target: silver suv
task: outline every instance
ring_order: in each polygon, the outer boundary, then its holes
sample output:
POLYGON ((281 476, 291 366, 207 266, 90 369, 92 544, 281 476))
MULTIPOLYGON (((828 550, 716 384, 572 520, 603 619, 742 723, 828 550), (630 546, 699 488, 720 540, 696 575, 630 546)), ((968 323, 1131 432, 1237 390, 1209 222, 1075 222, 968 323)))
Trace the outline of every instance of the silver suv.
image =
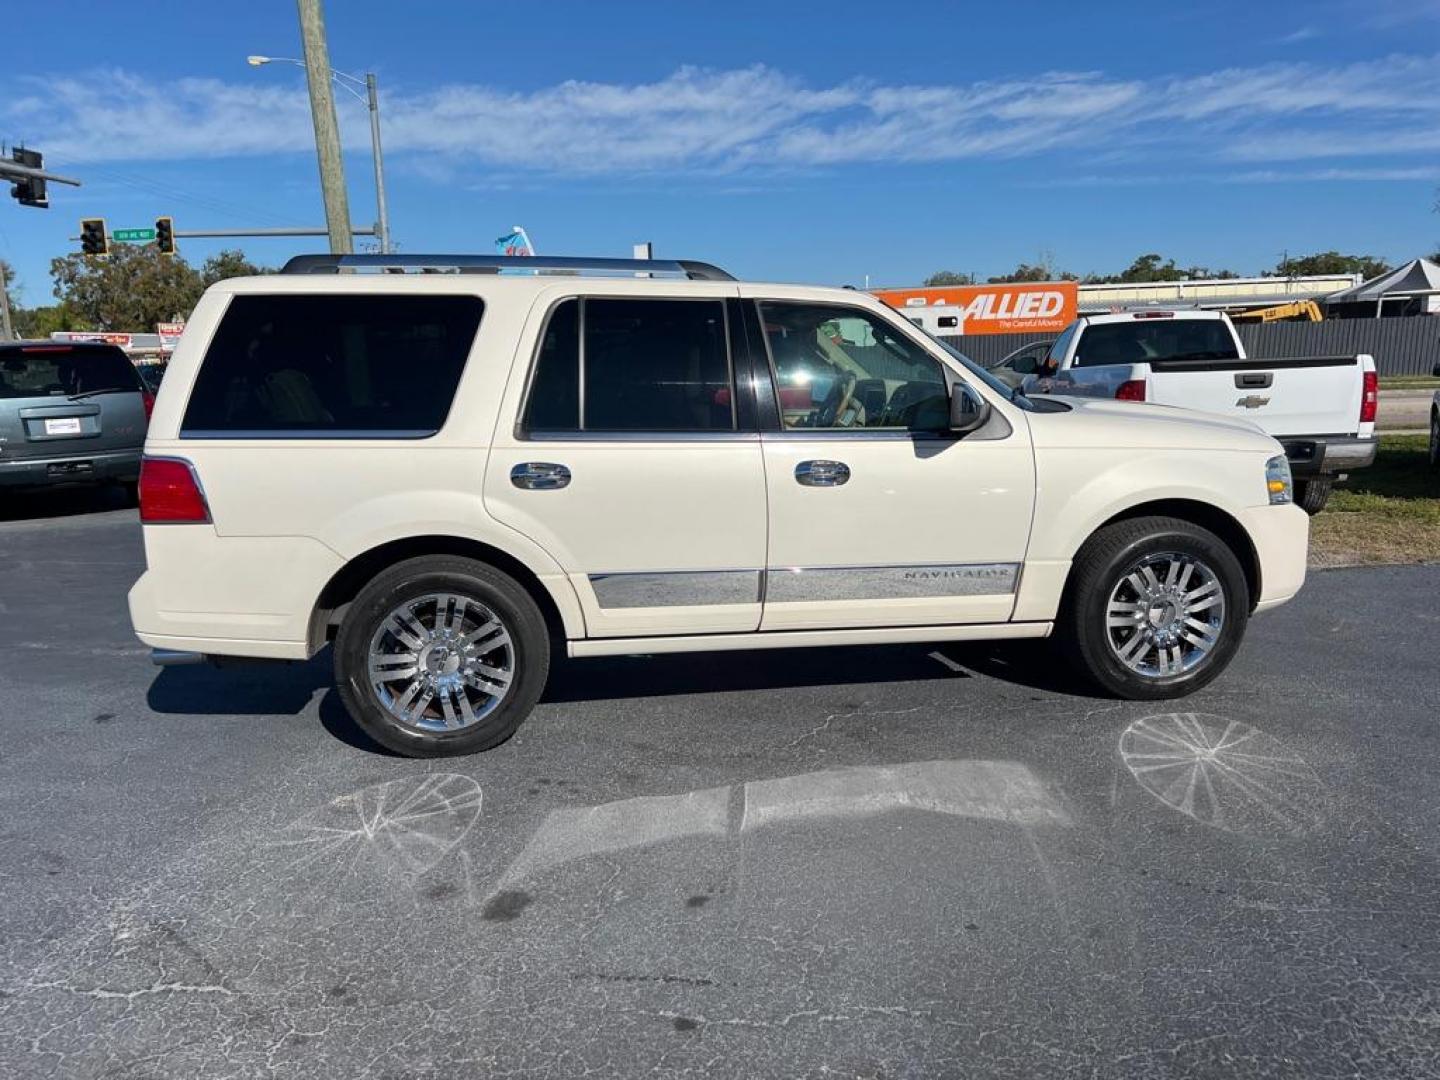
POLYGON ((0 488, 82 482, 136 483, 153 398, 125 353, 113 345, 38 341, 0 344, 0 488))

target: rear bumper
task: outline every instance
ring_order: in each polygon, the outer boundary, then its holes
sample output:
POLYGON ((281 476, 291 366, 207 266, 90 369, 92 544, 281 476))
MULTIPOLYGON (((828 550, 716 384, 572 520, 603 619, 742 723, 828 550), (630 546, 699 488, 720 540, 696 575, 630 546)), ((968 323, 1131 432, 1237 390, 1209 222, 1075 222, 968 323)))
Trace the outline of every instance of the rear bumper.
POLYGON ((1276 436, 1284 447, 1293 475, 1300 477, 1346 472, 1373 464, 1376 456, 1378 441, 1374 436, 1368 438, 1332 435, 1316 436, 1276 436))
POLYGON ((86 454, 72 454, 27 458, 12 458, 0 455, 0 487, 49 486, 59 484, 105 481, 138 481, 142 449, 138 446, 133 449, 86 454))
POLYGON ((1299 507, 1293 504, 1253 507, 1240 512, 1241 523, 1247 532, 1256 551, 1260 577, 1260 594, 1253 598, 1256 612, 1267 610, 1288 601, 1298 592, 1305 580, 1307 570, 1310 517, 1299 507))

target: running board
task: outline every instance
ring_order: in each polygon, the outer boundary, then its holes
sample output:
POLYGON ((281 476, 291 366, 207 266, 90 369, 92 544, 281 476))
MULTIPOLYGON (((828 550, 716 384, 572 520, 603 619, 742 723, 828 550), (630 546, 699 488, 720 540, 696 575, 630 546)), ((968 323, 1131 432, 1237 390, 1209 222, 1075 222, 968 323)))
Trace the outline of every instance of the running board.
POLYGON ((577 658, 621 655, 881 644, 921 643, 951 641, 1047 638, 1054 628, 1051 622, 921 626, 831 630, 778 631, 750 633, 707 634, 663 637, 596 638, 570 641, 567 647, 568 656, 577 658))

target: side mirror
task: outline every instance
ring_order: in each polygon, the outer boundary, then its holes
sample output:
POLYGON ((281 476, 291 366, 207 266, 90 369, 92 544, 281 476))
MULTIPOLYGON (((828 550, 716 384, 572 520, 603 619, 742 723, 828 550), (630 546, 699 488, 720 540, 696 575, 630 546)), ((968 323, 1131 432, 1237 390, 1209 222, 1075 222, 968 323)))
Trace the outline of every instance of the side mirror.
POLYGON ((991 406, 965 383, 956 382, 951 389, 949 415, 949 429, 956 433, 968 433, 981 427, 990 418, 991 406))

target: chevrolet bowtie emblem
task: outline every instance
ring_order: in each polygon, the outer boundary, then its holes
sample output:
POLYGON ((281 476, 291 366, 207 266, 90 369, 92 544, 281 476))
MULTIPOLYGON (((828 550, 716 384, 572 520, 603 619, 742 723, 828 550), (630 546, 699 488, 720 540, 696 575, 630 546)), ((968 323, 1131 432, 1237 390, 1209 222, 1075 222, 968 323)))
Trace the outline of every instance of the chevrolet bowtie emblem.
POLYGON ((1254 395, 1250 395, 1237 400, 1237 406, 1252 409, 1258 408, 1268 404, 1271 401, 1269 397, 1254 395))

